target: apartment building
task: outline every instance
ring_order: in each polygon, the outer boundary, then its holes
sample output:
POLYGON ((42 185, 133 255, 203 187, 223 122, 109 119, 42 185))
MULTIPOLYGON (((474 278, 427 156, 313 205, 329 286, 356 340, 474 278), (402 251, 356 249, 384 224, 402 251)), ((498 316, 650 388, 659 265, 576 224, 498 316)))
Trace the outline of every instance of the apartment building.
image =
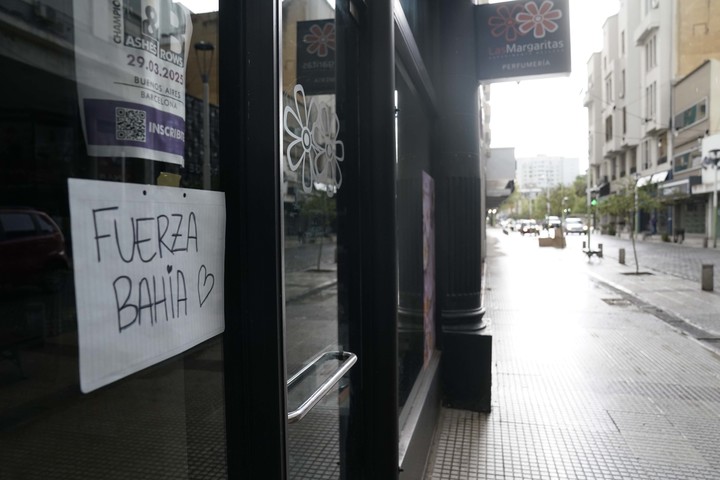
POLYGON ((705 212, 710 197, 707 186, 702 186, 701 139, 714 134, 711 78, 717 78, 711 59, 720 57, 720 5, 701 0, 677 1, 644 0, 640 2, 621 0, 619 12, 607 19, 603 29, 604 38, 603 49, 588 60, 588 86, 583 105, 588 109, 590 185, 601 197, 613 194, 633 183, 639 188, 656 189, 664 204, 654 212, 641 212, 637 226, 638 231, 646 230, 649 219, 655 216, 658 233, 671 235, 682 232, 705 235, 710 216, 705 212))
POLYGON ((694 70, 676 82, 673 91, 673 180, 664 183, 659 193, 672 210, 675 229, 682 229, 688 234, 704 234, 710 224, 708 203, 711 199, 713 180, 709 174, 705 185, 702 181, 703 163, 702 147, 704 139, 709 138, 711 131, 717 131, 720 118, 720 93, 717 86, 713 87, 713 79, 720 78, 720 63, 716 60, 706 60, 694 70), (712 110, 711 105, 716 105, 712 110))
POLYGON ((601 52, 595 52, 591 56, 587 63, 588 83, 583 102, 584 107, 587 108, 588 118, 588 156, 589 160, 588 179, 588 185, 599 185, 601 176, 600 171, 602 164, 604 141, 604 129, 602 121, 603 104, 601 78, 601 52))
POLYGON ((516 176, 520 191, 523 196, 527 198, 534 198, 540 193, 559 186, 571 186, 576 178, 579 174, 579 159, 553 156, 547 156, 542 155, 534 157, 517 158, 517 171, 516 176))

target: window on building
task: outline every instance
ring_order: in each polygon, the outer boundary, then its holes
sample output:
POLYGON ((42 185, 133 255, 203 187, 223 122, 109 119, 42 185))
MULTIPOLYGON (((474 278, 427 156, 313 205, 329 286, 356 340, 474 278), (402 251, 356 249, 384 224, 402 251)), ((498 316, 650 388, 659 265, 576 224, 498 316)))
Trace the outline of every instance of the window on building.
POLYGON ((657 152, 658 164, 662 164, 667 162, 667 154, 665 142, 663 138, 659 136, 657 144, 657 152))
POLYGON ((674 122, 674 128, 677 130, 681 130, 706 119, 707 117, 707 97, 696 104, 686 109, 675 115, 674 122))
POLYGON ((627 132, 627 112, 626 107, 623 107, 622 112, 622 132, 624 136, 627 132))
POLYGON ((643 169, 645 170, 650 168, 651 164, 651 155, 650 140, 645 140, 642 145, 643 151, 642 150, 643 169))
POLYGON ((693 168, 698 168, 702 165, 701 152, 699 149, 695 149, 683 152, 678 154, 674 156, 673 163, 673 172, 679 172, 693 168))
POLYGON ((646 111, 645 120, 649 121, 655 118, 656 106, 656 82, 652 82, 646 89, 646 111))
POLYGON ((621 72, 621 83, 619 95, 620 98, 624 98, 625 94, 626 82, 626 72, 624 68, 621 72))
POLYGON ((608 142, 613 139, 612 122, 612 115, 611 115, 606 118, 605 123, 605 138, 606 142, 608 142))
POLYGON ((622 31, 620 36, 620 40, 621 56, 624 56, 625 52, 625 33, 626 32, 622 31))
POLYGON ((605 82, 606 90, 606 102, 610 102, 613 100, 612 85, 612 77, 608 76, 605 82))
POLYGON ((652 36, 645 45, 645 51, 646 71, 652 70, 657 64, 657 53, 656 36, 652 36))

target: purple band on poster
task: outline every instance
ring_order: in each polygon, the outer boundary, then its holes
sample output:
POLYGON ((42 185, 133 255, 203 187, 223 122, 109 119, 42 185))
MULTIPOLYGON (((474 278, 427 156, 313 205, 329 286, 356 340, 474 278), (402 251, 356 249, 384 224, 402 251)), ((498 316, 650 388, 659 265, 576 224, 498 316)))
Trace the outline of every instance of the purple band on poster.
POLYGON ((98 146, 128 146, 141 147, 160 152, 183 156, 184 152, 185 136, 185 120, 181 117, 144 105, 126 102, 107 100, 84 99, 84 110, 88 145, 98 146))

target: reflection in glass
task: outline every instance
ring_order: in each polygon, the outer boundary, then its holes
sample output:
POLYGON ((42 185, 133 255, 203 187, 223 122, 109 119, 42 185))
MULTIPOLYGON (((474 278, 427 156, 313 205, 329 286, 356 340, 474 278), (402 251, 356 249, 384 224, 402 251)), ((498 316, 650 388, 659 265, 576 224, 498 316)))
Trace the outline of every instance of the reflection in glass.
MULTIPOLYGON (((286 356, 288 377, 292 376, 319 354, 341 349, 346 340, 339 336, 336 251, 338 234, 337 217, 337 196, 342 195, 344 148, 341 138, 342 124, 336 109, 336 65, 337 43, 334 5, 325 0, 288 0, 283 3, 282 51, 283 91, 282 131, 283 135, 283 185, 286 315, 286 356)), ((304 419, 289 426, 289 478, 306 478, 312 470, 314 478, 340 478, 340 426, 343 406, 347 401, 349 387, 344 378, 304 419)), ((331 362, 308 370, 299 383, 288 391, 290 408, 303 402, 337 367, 336 362, 331 362)))
MULTIPOLYGON (((90 12, 102 2, 37 2, 15 1, 0 4, 0 86, 4 94, 0 115, 0 251, 0 478, 121 478, 226 478, 222 337, 216 337, 183 354, 84 396, 79 389, 78 339, 67 179, 74 178, 201 188, 203 151, 201 81, 191 56, 186 71, 187 84, 177 101, 185 109, 185 145, 181 154, 185 165, 148 160, 127 154, 97 157, 89 155, 82 123, 76 76, 77 40, 74 30, 76 19, 90 32, 102 30, 90 12)), ((217 73, 210 75, 210 142, 213 184, 219 175, 217 159, 218 112, 217 73)), ((195 40, 217 41, 217 12, 192 17, 195 40)), ((101 57, 90 59, 89 67, 107 72, 118 66, 101 57)), ((164 18, 179 29, 177 17, 164 18)), ((142 2, 145 6, 160 5, 164 2, 142 2)))

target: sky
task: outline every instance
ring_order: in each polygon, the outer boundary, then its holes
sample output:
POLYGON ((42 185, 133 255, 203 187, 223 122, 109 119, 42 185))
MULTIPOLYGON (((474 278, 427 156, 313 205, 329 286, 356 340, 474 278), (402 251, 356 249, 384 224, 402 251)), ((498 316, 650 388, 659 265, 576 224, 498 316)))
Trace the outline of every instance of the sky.
MULTIPOLYGON (((587 83, 587 63, 592 53, 602 49, 602 27, 607 17, 619 12, 619 0, 570 0, 572 74, 568 77, 527 80, 516 82, 493 83, 491 87, 491 148, 515 147, 515 156, 521 158, 542 155, 578 158, 580 172, 584 172, 588 164, 587 139, 587 112, 582 103, 587 83)), ((218 9, 218 0, 181 0, 194 14, 218 9)), ((495 0, 489 3, 502 3, 495 0)))
MULTIPOLYGON (((602 27, 608 17, 619 11, 619 0, 570 0, 571 58, 572 74, 568 77, 563 77, 496 83, 491 84, 490 102, 491 106, 491 148, 514 147, 517 159, 539 155, 558 156, 579 159, 579 172, 584 172, 588 165, 588 149, 587 111, 583 106, 584 93, 587 86, 587 62, 593 52, 602 50, 603 38, 602 27)), ((501 3, 496 0, 489 3, 501 3)))

